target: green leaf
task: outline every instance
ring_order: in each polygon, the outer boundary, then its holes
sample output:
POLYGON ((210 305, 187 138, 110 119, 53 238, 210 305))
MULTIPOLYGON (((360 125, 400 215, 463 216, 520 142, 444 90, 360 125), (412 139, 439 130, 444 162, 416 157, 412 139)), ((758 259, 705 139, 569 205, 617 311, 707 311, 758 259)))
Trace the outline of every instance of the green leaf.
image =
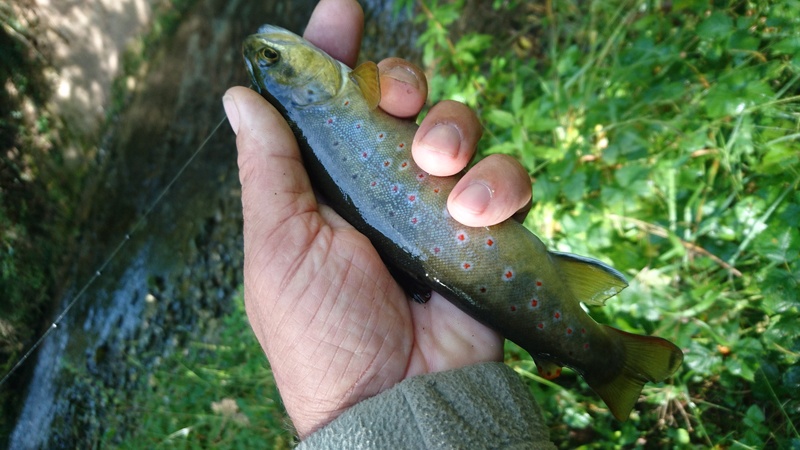
POLYGON ((738 30, 730 36, 728 47, 731 49, 753 51, 757 51, 761 41, 746 30, 738 30))
POLYGON ((578 202, 583 196, 585 192, 586 176, 585 172, 575 172, 568 177, 563 187, 563 191, 567 199, 572 202, 578 202))
POLYGON ((559 190, 559 186, 546 177, 539 177, 533 185, 533 202, 551 202, 558 197, 559 190))
POLYGON ((764 422, 766 418, 763 411, 759 407, 755 405, 751 405, 746 412, 744 420, 745 424, 752 427, 756 427, 764 422))
POLYGON ((775 43, 770 48, 775 52, 779 54, 785 54, 792 55, 800 53, 800 36, 796 35, 791 36, 783 39, 775 43))
POLYGON ((796 146, 798 144, 790 145, 774 144, 769 146, 756 168, 758 172, 766 174, 784 174, 787 167, 796 166, 800 160, 800 155, 796 146))
POLYGON ((517 83, 515 87, 512 96, 511 102, 512 110, 515 115, 519 115, 522 109, 524 98, 523 92, 521 84, 517 83))
POLYGON ((697 34, 702 38, 708 40, 713 40, 723 38, 725 37, 733 31, 733 22, 732 18, 722 11, 715 11, 697 27, 697 34))
POLYGON ((650 172, 649 168, 636 165, 628 165, 616 171, 614 177, 620 186, 641 195, 648 190, 648 177, 650 172))
POLYGON ((725 361, 725 365, 728 371, 732 374, 751 382, 754 380, 755 372, 753 368, 745 362, 741 360, 736 358, 732 358, 725 361))
POLYGON ((517 148, 515 144, 511 142, 503 142, 492 146, 485 150, 484 153, 489 154, 513 154, 517 152, 517 148))
POLYGON ((502 129, 509 129, 515 125, 516 121, 515 117, 511 112, 499 109, 491 109, 485 114, 485 118, 487 122, 502 129))

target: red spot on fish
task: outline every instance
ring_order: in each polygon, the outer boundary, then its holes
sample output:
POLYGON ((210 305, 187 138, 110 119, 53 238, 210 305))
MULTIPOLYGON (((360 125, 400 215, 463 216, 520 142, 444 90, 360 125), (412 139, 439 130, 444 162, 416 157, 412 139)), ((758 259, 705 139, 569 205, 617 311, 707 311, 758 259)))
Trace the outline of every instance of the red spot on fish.
POLYGON ((461 231, 456 234, 456 239, 458 243, 462 244, 468 242, 469 239, 467 234, 465 232, 461 231))
POLYGON ((581 329, 581 334, 586 334, 586 329, 584 328, 581 329))
POLYGON ((514 312, 515 312, 517 308, 515 307, 517 306, 511 305, 510 308, 511 311, 514 312))
POLYGON ((537 327, 540 329, 544 329, 545 326, 543 322, 539 322, 541 323, 538 323, 537 327))
POLYGON ((531 307, 535 308, 538 307, 538 300, 536 299, 532 299, 530 305, 531 303, 531 307))
POLYGON ((365 160, 368 159, 369 155, 370 154, 366 151, 363 151, 361 154, 361 158, 365 160))
POLYGON ((327 124, 329 125, 333 124, 334 121, 333 118, 328 118, 327 120, 327 124))
POLYGON ((383 140, 385 137, 385 133, 382 132, 377 135, 378 140, 383 140))
POLYGON ((471 269, 472 267, 471 263, 467 262, 463 262, 465 263, 462 263, 462 268, 467 271, 471 269))
POLYGON ((573 333, 573 329, 571 328, 567 328, 566 331, 567 335, 571 335, 573 333))
POLYGON ((439 247, 434 247, 433 250, 434 254, 439 255, 437 254, 441 253, 441 248, 439 247))
POLYGON ((410 221, 412 225, 416 225, 418 222, 419 221, 417 217, 412 217, 410 221))
POLYGON ((589 343, 584 343, 583 348, 585 349, 583 350, 588 350, 590 346, 589 347, 589 343))
POLYGON ((536 281, 536 285, 537 287, 541 287, 542 286, 542 282, 540 281, 536 281))
POLYGON ((408 196, 408 201, 412 203, 416 201, 416 195, 412 194, 408 196))
POLYGON ((386 159, 383 163, 383 167, 389 167, 391 163, 391 161, 387 160, 386 159))
POLYGON ((485 293, 487 292, 487 288, 485 286, 481 286, 479 289, 479 290, 481 293, 485 293))
POLYGON ((433 191, 434 193, 438 194, 440 191, 440 189, 438 188, 434 188, 433 191))
POLYGON ((370 184, 371 187, 375 187, 377 185, 377 181, 372 181, 370 184))
POLYGON ((358 123, 355 125, 356 129, 361 129, 362 127, 363 126, 359 123, 358 123))
POLYGON ((403 149, 405 147, 405 143, 400 142, 402 143, 398 144, 398 149, 403 149))
POLYGON ((512 268, 507 268, 504 272, 502 276, 503 281, 511 281, 515 278, 515 274, 512 268))
POLYGON ((426 178, 426 174, 424 173, 420 173, 417 175, 417 179, 421 181, 425 179, 426 178))
POLYGON ((391 190, 394 193, 398 193, 399 191, 399 186, 397 185, 392 185, 391 190))
POLYGON ((557 310, 554 314, 554 319, 556 320, 560 320, 561 316, 561 313, 558 311, 557 310))
POLYGON ((403 169, 407 168, 409 164, 408 161, 403 161, 400 165, 401 169, 403 169))
POLYGON ((491 247, 495 244, 494 243, 493 239, 489 238, 488 238, 486 242, 486 245, 490 247, 491 247))

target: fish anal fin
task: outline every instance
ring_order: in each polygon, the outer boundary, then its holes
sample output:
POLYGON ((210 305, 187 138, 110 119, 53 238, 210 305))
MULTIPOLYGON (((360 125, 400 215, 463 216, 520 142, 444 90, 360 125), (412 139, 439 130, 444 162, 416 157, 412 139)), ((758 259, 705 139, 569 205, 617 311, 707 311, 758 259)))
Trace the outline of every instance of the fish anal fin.
POLYGON ((552 380, 560 376, 563 368, 559 365, 551 361, 538 358, 534 358, 534 361, 537 367, 537 370, 540 376, 548 380, 552 380))
POLYGON ((361 64, 354 69, 350 74, 351 80, 356 83, 363 95, 367 103, 370 110, 375 109, 378 105, 381 99, 380 80, 378 68, 374 62, 369 61, 361 64))
POLYGON ((619 271, 597 260, 567 253, 551 252, 551 256, 558 266, 564 276, 564 280, 569 286, 578 300, 590 305, 602 306, 608 298, 612 297, 628 286, 626 279, 619 271))
POLYGON ((584 378, 589 385, 604 401, 613 415, 620 421, 627 420, 641 393, 642 388, 646 382, 660 382, 671 376, 680 366, 683 360, 683 353, 679 348, 667 340, 656 337, 631 334, 603 325, 610 338, 620 341, 623 349, 622 360, 618 362, 619 367, 609 370, 604 370, 596 374, 591 371, 584 373, 584 378))

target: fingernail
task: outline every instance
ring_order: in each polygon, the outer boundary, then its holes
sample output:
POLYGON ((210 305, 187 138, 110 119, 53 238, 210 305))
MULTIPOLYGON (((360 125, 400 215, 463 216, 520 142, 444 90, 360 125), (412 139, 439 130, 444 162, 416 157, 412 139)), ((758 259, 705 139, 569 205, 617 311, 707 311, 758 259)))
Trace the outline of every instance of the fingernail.
POLYGON ((492 191, 488 186, 482 183, 473 183, 456 196, 455 201, 462 207, 466 208, 476 215, 484 212, 488 206, 493 196, 492 191))
POLYGON ((419 81, 415 73, 406 67, 401 65, 397 65, 390 68, 381 74, 396 80, 414 87, 415 88, 419 88, 419 81))
POLYGON ((425 134, 420 141, 421 144, 428 147, 433 151, 452 157, 456 157, 459 150, 462 138, 460 131, 451 124, 444 123, 436 125, 425 134))
POLYGON ((232 129, 235 134, 238 134, 239 128, 239 112, 234 99, 231 95, 225 94, 223 97, 223 106, 227 117, 232 129))

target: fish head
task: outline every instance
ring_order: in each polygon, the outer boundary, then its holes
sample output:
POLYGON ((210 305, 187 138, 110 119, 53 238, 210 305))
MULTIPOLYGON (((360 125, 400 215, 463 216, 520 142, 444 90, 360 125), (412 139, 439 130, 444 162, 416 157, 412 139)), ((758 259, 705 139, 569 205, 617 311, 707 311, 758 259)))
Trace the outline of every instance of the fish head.
POLYGON ((298 35, 276 26, 264 25, 258 32, 245 39, 243 46, 244 58, 253 83, 261 94, 273 99, 281 105, 305 106, 324 102, 337 95, 343 85, 343 65, 298 35))

